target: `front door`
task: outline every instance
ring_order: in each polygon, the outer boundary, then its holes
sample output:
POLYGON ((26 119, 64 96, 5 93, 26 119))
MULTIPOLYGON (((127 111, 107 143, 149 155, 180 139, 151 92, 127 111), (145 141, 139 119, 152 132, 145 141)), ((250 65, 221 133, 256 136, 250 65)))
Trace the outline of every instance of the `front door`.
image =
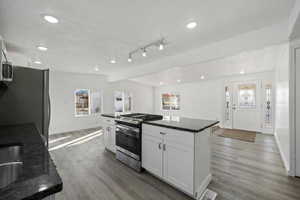
POLYGON ((232 128, 235 129, 246 130, 250 131, 261 132, 262 128, 261 123, 261 89, 260 81, 245 81, 243 82, 234 82, 231 84, 232 90, 232 102, 231 106, 232 112, 232 128))

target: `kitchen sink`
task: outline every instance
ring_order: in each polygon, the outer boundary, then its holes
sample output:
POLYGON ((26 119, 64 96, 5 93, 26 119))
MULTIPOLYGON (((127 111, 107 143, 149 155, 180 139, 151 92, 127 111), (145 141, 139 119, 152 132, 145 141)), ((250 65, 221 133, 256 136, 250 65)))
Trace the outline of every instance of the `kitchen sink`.
POLYGON ((16 181, 20 175, 21 175, 23 166, 22 157, 22 146, 20 145, 7 145, 5 146, 0 146, 0 188, 3 188, 16 181))

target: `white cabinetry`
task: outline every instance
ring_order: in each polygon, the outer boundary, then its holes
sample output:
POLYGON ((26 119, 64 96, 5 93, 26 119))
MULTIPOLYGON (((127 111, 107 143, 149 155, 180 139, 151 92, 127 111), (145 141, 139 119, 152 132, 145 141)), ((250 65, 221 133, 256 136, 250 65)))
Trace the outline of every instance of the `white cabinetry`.
POLYGON ((165 144, 164 157, 164 162, 163 160, 164 168, 164 178, 169 182, 190 193, 191 194, 193 194, 193 162, 194 158, 193 145, 191 147, 182 145, 181 144, 170 141, 167 140, 168 136, 168 133, 165 137, 164 146, 165 144))
POLYGON ((204 191, 211 180, 210 167, 210 154, 209 135, 210 129, 207 129, 201 132, 197 133, 182 131, 144 124, 143 123, 142 136, 142 165, 146 170, 191 196, 198 199, 204 191))
POLYGON ((102 126, 104 134, 104 142, 106 149, 111 151, 115 153, 116 149, 115 144, 115 125, 115 120, 113 118, 103 117, 102 118, 102 126))
POLYGON ((162 140, 159 138, 154 137, 146 135, 143 135, 142 144, 142 166, 150 171, 155 175, 159 176, 160 178, 163 174, 162 175, 163 166, 162 164, 163 160, 163 156, 161 151, 162 145, 162 140))

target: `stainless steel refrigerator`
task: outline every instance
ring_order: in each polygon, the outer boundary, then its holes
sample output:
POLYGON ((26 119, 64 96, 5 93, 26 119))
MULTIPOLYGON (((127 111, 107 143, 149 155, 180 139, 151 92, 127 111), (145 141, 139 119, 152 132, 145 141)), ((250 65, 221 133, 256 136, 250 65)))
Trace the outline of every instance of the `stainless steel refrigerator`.
POLYGON ((42 70, 23 67, 13 67, 13 80, 10 82, 2 82, 0 88, 0 125, 9 125, 29 123, 33 123, 42 137, 44 141, 46 146, 48 146, 48 134, 50 119, 50 113, 49 82, 49 70, 42 70))

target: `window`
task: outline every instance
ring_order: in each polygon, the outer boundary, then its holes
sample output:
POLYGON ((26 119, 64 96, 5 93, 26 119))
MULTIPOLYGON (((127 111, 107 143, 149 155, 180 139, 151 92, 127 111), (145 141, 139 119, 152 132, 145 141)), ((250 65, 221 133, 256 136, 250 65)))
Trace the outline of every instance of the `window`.
POLYGON ((118 91, 116 91, 114 96, 114 100, 115 112, 122 112, 124 111, 123 106, 123 93, 118 91))
POLYGON ((162 110, 180 110, 180 95, 178 94, 174 94, 164 93, 166 94, 162 94, 162 110))
POLYGON ((256 84, 242 84, 238 86, 238 104, 239 108, 249 108, 249 109, 257 107, 256 106, 256 84))
POLYGON ((90 114, 90 90, 86 89, 76 89, 74 95, 75 93, 75 116, 86 116, 90 114))
POLYGON ((88 89, 78 89, 74 91, 75 101, 75 116, 78 117, 83 116, 87 116, 91 114, 101 114, 102 110, 102 96, 100 91, 91 91, 88 89))
POLYGON ((115 112, 123 113, 123 112, 127 113, 132 111, 132 94, 128 92, 118 91, 116 91, 115 94, 114 107, 115 105, 115 112))
POLYGON ((226 86, 225 89, 225 121, 230 121, 230 111, 231 99, 230 90, 228 86, 226 86))
POLYGON ((102 99, 100 91, 92 91, 90 97, 91 95, 91 114, 100 114, 102 111, 102 99))
POLYGON ((272 128, 272 85, 270 84, 266 84, 265 89, 265 101, 264 106, 265 116, 264 114, 265 127, 270 128, 272 128))
POLYGON ((132 108, 132 95, 129 93, 125 92, 124 95, 124 111, 127 112, 131 112, 132 108))

